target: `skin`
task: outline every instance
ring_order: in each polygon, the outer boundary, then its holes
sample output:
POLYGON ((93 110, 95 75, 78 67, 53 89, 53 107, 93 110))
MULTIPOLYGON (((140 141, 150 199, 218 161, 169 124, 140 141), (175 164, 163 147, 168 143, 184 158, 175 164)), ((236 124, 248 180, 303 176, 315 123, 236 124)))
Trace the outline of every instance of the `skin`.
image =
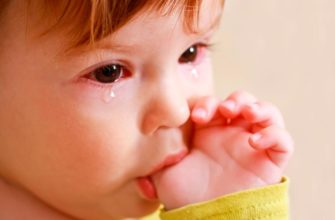
MULTIPOLYGON (((220 140, 227 141, 226 146, 232 147, 241 143, 246 147, 250 147, 248 140, 254 131, 249 131, 250 126, 271 122, 260 130, 271 141, 260 145, 249 143, 256 149, 283 149, 284 155, 290 155, 291 144, 289 136, 279 124, 280 113, 271 105, 262 105, 257 111, 245 110, 246 106, 257 101, 245 93, 229 97, 238 106, 231 112, 224 101, 213 98, 211 61, 206 49, 195 63, 182 64, 177 61, 186 49, 197 43, 209 41, 211 33, 193 34, 185 32, 178 13, 162 16, 154 12, 142 12, 113 35, 99 42, 99 49, 66 54, 64 52, 68 38, 65 32, 55 32, 37 39, 36 35, 44 28, 25 21, 23 1, 13 1, 6 12, 6 17, 2 20, 0 40, 0 99, 4 107, 0 109, 0 136, 1 140, 0 169, 0 211, 0 218, 20 219, 24 217, 30 219, 90 219, 103 220, 142 216, 154 211, 162 201, 169 209, 225 194, 234 191, 277 182, 288 157, 263 157, 262 161, 273 159, 279 168, 275 174, 259 184, 256 174, 248 179, 230 179, 229 173, 222 172, 218 180, 205 179, 197 172, 185 176, 185 171, 194 166, 209 173, 215 173, 217 168, 231 161, 238 168, 240 163, 254 158, 246 157, 236 161, 216 160, 212 168, 208 169, 213 162, 212 154, 224 153, 220 140), (182 151, 189 151, 189 155, 176 165, 158 171, 153 175, 160 200, 147 199, 136 185, 136 178, 147 175, 168 156, 182 151), (87 74, 98 66, 117 62, 125 66, 131 74, 118 82, 111 84, 102 84, 87 78, 87 74), (236 119, 228 128, 239 135, 228 140, 222 127, 212 130, 227 118, 236 119), (187 178, 201 180, 191 191, 181 191, 187 178), (204 193, 198 198, 193 198, 191 193, 204 185, 209 185, 213 192, 204 193), (229 188, 220 189, 214 185, 220 181, 231 187, 238 181, 245 181, 233 189, 229 188), (108 102, 104 101, 105 94, 112 89, 116 96, 108 102), (208 114, 204 117, 197 113, 197 109, 205 109, 208 114), (191 71, 195 67, 200 77, 193 77, 191 71), (177 186, 175 191, 166 188, 171 183, 177 186), (198 141, 202 138, 211 138, 205 142, 198 141), (118 49, 109 45, 122 45, 118 49)), ((200 28, 206 30, 213 22, 213 14, 201 13, 200 28)), ((213 10, 209 0, 202 5, 201 12, 213 10)), ((261 163, 257 169, 262 171, 267 164, 261 163)), ((247 171, 239 169, 242 175, 247 171)))
MULTIPOLYGON (((158 200, 148 200, 139 190, 136 183, 137 178, 148 174, 168 156, 187 150, 190 137, 191 124, 189 118, 191 108, 199 97, 212 94, 212 73, 209 55, 205 49, 197 63, 181 64, 177 61, 185 51, 194 44, 208 41, 208 34, 194 35, 186 32, 178 12, 164 17, 154 12, 143 12, 116 33, 100 42, 97 50, 75 51, 69 55, 64 53, 68 36, 63 32, 53 32, 40 38, 35 37, 45 28, 35 24, 33 14, 26 21, 24 1, 11 1, 1 28, 0 77, 0 99, 3 107, 0 111, 0 135, 1 139, 0 172, 4 194, 11 192, 22 195, 21 202, 6 210, 13 215, 19 215, 17 206, 30 207, 33 213, 28 213, 25 217, 31 215, 31 219, 42 218, 40 213, 45 212, 50 216, 67 214, 69 218, 101 220, 143 216, 157 209, 160 203, 158 200), (115 84, 102 84, 92 80, 87 80, 87 74, 98 65, 120 62, 132 73, 115 84), (111 89, 115 92, 115 97, 108 104, 104 100, 105 93, 111 89), (195 67, 200 77, 194 78, 190 72, 195 67), (111 45, 119 45, 123 47, 111 48, 111 45), (151 30, 155 30, 154 36, 151 30)), ((208 15, 201 18, 201 29, 207 30, 217 16, 208 15)), ((201 10, 208 11, 211 4, 205 4, 201 10)), ((2 199, 3 205, 10 200, 2 199)))
POLYGON ((283 119, 278 109, 271 104, 258 100, 253 96, 243 91, 233 92, 226 100, 221 101, 214 97, 205 97, 199 100, 191 113, 191 117, 196 125, 194 130, 192 146, 189 155, 180 162, 155 174, 154 179, 160 199, 168 210, 177 208, 198 202, 206 201, 224 195, 248 189, 279 183, 286 165, 293 152, 293 141, 289 134, 284 127, 283 119), (179 196, 186 193, 187 197, 179 196))

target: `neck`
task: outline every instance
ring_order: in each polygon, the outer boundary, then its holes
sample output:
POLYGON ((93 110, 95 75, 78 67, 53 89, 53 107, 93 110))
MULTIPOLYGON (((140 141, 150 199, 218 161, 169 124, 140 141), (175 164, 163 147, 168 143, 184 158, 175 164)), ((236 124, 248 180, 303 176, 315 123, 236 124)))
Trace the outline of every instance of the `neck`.
POLYGON ((26 191, 5 181, 0 177, 0 219, 4 219, 19 220, 23 219, 46 220, 44 219, 53 220, 75 220, 72 218, 68 217, 53 209, 48 206, 40 200, 26 191))

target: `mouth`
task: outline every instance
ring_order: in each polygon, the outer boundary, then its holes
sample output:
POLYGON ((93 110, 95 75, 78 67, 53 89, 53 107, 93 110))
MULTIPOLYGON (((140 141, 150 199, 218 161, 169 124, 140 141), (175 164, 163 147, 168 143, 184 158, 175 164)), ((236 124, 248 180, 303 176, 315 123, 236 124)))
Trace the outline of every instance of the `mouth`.
POLYGON ((155 200, 158 198, 157 195, 156 189, 150 176, 145 176, 147 177, 140 177, 136 179, 138 187, 139 188, 141 193, 146 199, 151 200, 155 200))
POLYGON ((170 166, 172 166, 180 161, 188 154, 188 150, 184 149, 178 153, 169 155, 160 163, 153 168, 151 172, 150 172, 146 175, 142 177, 137 178, 136 182, 140 190, 142 195, 147 199, 150 200, 154 200, 158 199, 156 189, 151 177, 151 176, 160 171, 170 166))

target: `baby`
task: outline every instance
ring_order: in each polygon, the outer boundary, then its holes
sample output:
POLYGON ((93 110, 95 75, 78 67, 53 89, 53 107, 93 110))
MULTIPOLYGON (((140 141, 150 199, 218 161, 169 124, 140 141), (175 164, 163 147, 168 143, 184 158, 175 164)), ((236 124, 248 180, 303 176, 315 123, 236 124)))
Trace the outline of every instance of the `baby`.
POLYGON ((286 194, 287 181, 282 177, 284 168, 293 151, 292 139, 285 129, 281 113, 271 104, 257 99, 248 93, 239 91, 222 100, 213 94, 211 61, 208 48, 222 14, 223 0, 198 1, 194 0, 162 0, 158 1, 138 0, 121 1, 113 0, 88 1, 70 0, 51 1, 8 0, 0 2, 0 134, 0 220, 63 220, 67 219, 102 220, 133 218, 141 218, 156 211, 162 203, 160 219, 232 219, 231 214, 237 219, 265 218, 281 219, 287 217, 286 194))

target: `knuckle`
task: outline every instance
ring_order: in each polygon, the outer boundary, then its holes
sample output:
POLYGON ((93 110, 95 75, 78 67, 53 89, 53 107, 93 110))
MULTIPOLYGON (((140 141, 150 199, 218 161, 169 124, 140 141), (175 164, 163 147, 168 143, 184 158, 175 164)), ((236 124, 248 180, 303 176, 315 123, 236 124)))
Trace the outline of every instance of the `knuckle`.
POLYGON ((281 129, 281 133, 282 133, 280 137, 283 143, 283 144, 287 150, 288 153, 291 154, 293 153, 294 146, 294 142, 292 137, 289 132, 285 129, 281 129))
POLYGON ((265 102, 263 101, 258 103, 259 105, 268 116, 267 117, 271 118, 273 121, 275 123, 282 127, 285 127, 284 119, 282 114, 278 107, 273 104, 269 102, 265 102))
POLYGON ((250 93, 243 90, 238 90, 234 92, 229 96, 229 99, 232 99, 238 101, 242 101, 255 102, 257 100, 255 96, 251 95, 250 93))
POLYGON ((209 101, 211 97, 209 96, 202 96, 204 97, 200 97, 200 98, 196 100, 195 105, 197 107, 207 106, 206 105, 207 102, 208 104, 208 100, 209 101))

